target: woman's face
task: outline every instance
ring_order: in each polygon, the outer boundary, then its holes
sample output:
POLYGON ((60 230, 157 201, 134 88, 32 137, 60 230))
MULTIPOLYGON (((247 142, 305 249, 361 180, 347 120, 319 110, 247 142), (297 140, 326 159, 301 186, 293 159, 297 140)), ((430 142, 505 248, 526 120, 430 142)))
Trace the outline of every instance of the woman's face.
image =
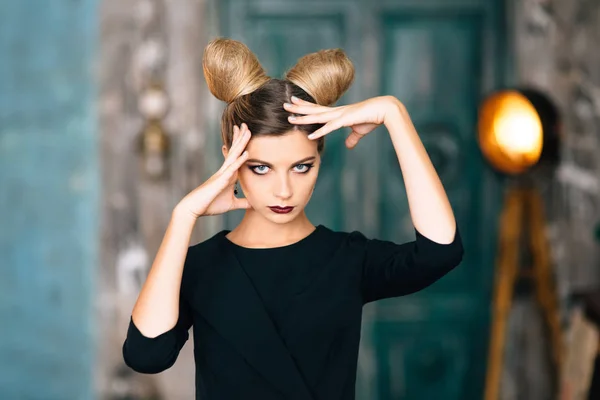
POLYGON ((286 223, 293 220, 303 212, 311 197, 316 183, 320 164, 320 156, 317 150, 317 142, 308 139, 306 133, 299 131, 291 131, 281 136, 261 136, 251 138, 246 148, 249 154, 247 162, 239 168, 238 175, 240 184, 245 196, 254 210, 270 221, 277 223, 286 223))

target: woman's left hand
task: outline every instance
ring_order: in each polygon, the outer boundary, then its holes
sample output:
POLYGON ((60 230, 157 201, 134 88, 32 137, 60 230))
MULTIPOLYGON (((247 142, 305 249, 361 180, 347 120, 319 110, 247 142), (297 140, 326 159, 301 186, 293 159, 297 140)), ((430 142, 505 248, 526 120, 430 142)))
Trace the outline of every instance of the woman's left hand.
POLYGON ((358 103, 336 107, 330 107, 322 106, 292 97, 292 104, 285 103, 284 109, 295 114, 303 114, 303 116, 289 116, 289 122, 293 124, 313 124, 317 123, 326 125, 307 136, 311 139, 316 139, 343 127, 350 127, 352 131, 345 141, 347 148, 352 149, 366 135, 380 125, 385 124, 391 113, 400 113, 404 109, 402 103, 393 96, 381 96, 368 99, 358 103))

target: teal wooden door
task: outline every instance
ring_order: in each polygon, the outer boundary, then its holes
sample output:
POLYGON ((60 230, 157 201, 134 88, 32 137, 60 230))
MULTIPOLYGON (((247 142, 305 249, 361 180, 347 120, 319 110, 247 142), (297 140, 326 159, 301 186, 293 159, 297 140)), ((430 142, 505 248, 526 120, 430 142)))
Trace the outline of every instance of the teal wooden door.
MULTIPOLYGON (((271 77, 282 78, 286 70, 293 66, 298 59, 305 54, 325 48, 345 47, 352 59, 359 59, 360 49, 356 46, 347 46, 347 43, 358 43, 361 33, 348 31, 348 24, 357 26, 360 22, 360 9, 353 2, 329 4, 325 2, 261 1, 228 0, 220 2, 222 22, 222 35, 242 41, 256 53, 261 63, 271 77)), ((327 139, 318 181, 312 198, 307 209, 307 213, 312 221, 326 225, 334 229, 342 229, 347 225, 346 217, 349 213, 347 199, 355 197, 345 189, 341 174, 345 172, 349 176, 355 176, 356 169, 351 166, 344 171, 342 166, 348 165, 343 135, 330 135, 327 139)), ((234 211, 225 217, 229 228, 241 220, 244 211, 234 211)), ((340 104, 359 100, 357 89, 353 88, 340 100, 340 104)))
MULTIPOLYGON (((377 369, 378 397, 384 399, 478 399, 482 398, 487 345, 487 334, 493 262, 487 249, 495 241, 493 223, 484 222, 496 215, 495 202, 484 204, 495 188, 478 150, 475 138, 476 112, 483 86, 483 50, 486 15, 483 8, 478 10, 464 9, 441 11, 419 10, 387 12, 381 20, 381 49, 386 56, 382 65, 381 90, 393 94, 405 103, 435 165, 453 205, 466 249, 465 257, 461 266, 430 288, 409 297, 382 301, 375 308, 372 331, 377 369)), ((379 215, 381 237, 388 240, 409 241, 414 237, 403 181, 389 137, 380 134, 378 146, 380 208, 379 215)))
MULTIPOLYGON (((499 185, 481 158, 475 139, 476 113, 478 101, 484 92, 499 84, 500 27, 497 19, 501 12, 498 2, 489 0, 307 1, 228 0, 220 3, 221 34, 244 41, 256 53, 271 76, 279 77, 303 54, 323 48, 343 47, 354 61, 357 71, 357 82, 340 103, 351 102, 378 95, 392 94, 405 103, 447 190, 457 216, 466 250, 462 265, 430 288, 410 296, 377 302, 366 307, 357 382, 357 399, 480 399, 482 395, 487 347, 489 309, 495 239, 495 216, 498 211, 499 185)), ((314 223, 322 223, 339 230, 359 229, 369 236, 401 242, 414 239, 403 180, 389 136, 381 129, 368 137, 352 152, 343 146, 345 135, 340 132, 328 136, 321 175, 308 213, 314 223)), ((227 221, 232 224, 239 218, 234 216, 227 221)))

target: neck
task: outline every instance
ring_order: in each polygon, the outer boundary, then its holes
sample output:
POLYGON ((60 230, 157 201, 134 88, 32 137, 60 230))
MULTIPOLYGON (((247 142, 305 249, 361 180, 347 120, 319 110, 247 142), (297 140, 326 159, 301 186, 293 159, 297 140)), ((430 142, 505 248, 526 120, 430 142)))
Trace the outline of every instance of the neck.
POLYGON ((247 210, 241 222, 227 235, 229 239, 238 244, 246 246, 275 247, 290 244, 298 241, 309 235, 315 228, 315 227, 308 219, 304 211, 293 220, 282 224, 275 223, 266 219, 255 211, 251 210, 247 210))

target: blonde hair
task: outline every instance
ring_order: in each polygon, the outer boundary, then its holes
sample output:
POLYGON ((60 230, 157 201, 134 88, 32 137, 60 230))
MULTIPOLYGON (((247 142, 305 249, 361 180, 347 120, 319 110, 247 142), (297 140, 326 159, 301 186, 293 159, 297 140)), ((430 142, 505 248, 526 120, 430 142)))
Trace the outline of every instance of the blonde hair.
POLYGON ((221 38, 211 41, 205 49, 203 59, 203 70, 207 84, 212 94, 217 98, 227 103, 233 102, 236 98, 253 92, 269 80, 258 60, 254 54, 243 44, 234 40, 221 38))
MULTIPOLYGON (((287 118, 292 114, 283 109, 283 102, 291 102, 291 96, 326 106, 331 106, 347 91, 354 79, 354 66, 342 49, 330 49, 308 54, 300 58, 295 66, 286 72, 284 79, 277 79, 268 77, 256 56, 241 42, 225 38, 217 38, 209 43, 203 53, 203 70, 209 90, 218 99, 228 104, 223 114, 221 127, 223 142, 228 148, 231 144, 234 125, 247 124, 253 136, 262 135, 279 135, 294 130, 310 133, 319 128, 321 124, 305 125, 291 125, 287 118)), ((318 144, 321 153, 324 143, 321 139, 318 144)))
POLYGON ((285 78, 305 91, 314 99, 317 104, 329 106, 337 102, 342 95, 348 90, 354 79, 354 68, 352 63, 346 55, 341 49, 330 49, 308 54, 299 59, 296 65, 286 73, 285 78))

